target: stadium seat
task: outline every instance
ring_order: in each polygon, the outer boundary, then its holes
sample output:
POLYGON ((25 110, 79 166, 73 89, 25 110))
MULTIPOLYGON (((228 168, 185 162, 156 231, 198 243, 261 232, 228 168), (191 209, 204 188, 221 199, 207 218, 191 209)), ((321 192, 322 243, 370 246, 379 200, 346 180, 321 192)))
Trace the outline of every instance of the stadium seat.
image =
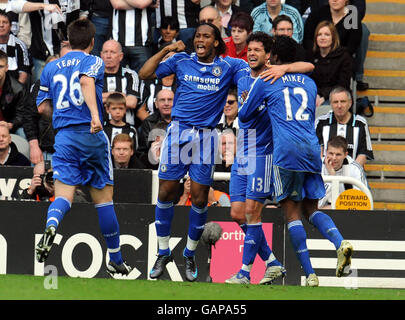
POLYGON ((23 155, 29 159, 30 159, 30 147, 28 141, 20 136, 15 134, 11 134, 11 138, 14 143, 17 147, 18 151, 23 154, 23 155))

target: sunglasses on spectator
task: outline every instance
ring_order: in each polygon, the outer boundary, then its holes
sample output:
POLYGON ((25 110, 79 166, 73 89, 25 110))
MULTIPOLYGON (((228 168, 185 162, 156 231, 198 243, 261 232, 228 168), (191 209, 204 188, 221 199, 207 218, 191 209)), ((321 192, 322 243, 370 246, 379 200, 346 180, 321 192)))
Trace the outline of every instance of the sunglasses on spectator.
POLYGON ((236 101, 237 100, 227 100, 227 104, 234 104, 236 101))

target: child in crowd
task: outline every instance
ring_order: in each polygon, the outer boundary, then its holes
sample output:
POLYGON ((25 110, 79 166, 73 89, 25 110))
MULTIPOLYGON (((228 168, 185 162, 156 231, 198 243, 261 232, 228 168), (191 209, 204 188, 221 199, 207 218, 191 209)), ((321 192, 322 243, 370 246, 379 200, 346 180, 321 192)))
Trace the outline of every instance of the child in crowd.
POLYGON ((126 109, 127 111, 125 96, 118 92, 113 92, 115 93, 110 94, 106 101, 105 107, 108 114, 110 119, 106 121, 104 125, 104 129, 109 139, 111 144, 115 136, 119 134, 124 133, 128 134, 134 141, 134 150, 138 150, 138 135, 136 129, 125 121, 126 109))

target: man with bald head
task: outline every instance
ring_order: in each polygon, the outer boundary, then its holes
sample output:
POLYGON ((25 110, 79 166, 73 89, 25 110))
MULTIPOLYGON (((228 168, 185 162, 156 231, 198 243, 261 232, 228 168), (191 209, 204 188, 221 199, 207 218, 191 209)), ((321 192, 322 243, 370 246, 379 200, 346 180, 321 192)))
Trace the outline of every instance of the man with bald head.
MULTIPOLYGON (((199 15, 199 23, 211 23, 217 27, 220 31, 221 33, 221 37, 224 38, 228 37, 222 25, 222 19, 219 10, 213 6, 209 5, 203 7, 200 12, 199 15)), ((194 52, 194 46, 193 39, 191 39, 185 43, 186 47, 186 53, 190 54, 190 53, 194 52)))
POLYGON ((121 66, 121 61, 123 60, 124 56, 121 45, 117 40, 107 40, 103 45, 100 55, 105 65, 105 70, 103 90, 103 103, 105 103, 109 95, 113 92, 120 92, 125 96, 126 100, 127 111, 125 121, 126 122, 136 127, 140 125, 140 123, 145 117, 139 116, 140 120, 135 119, 138 115, 137 105, 139 97, 139 79, 136 72, 128 68, 121 66))
POLYGON ((211 23, 215 25, 221 32, 221 35, 223 38, 227 36, 224 29, 222 25, 222 19, 220 13, 220 11, 216 8, 213 6, 209 5, 203 8, 202 8, 199 14, 199 22, 202 23, 211 23))
POLYGON ((162 89, 157 93, 156 97, 155 104, 157 111, 152 114, 144 120, 141 126, 140 142, 139 150, 143 152, 148 152, 150 145, 152 141, 149 140, 149 134, 152 129, 158 122, 163 121, 170 123, 171 121, 171 114, 173 105, 174 95, 174 91, 167 89, 162 89))

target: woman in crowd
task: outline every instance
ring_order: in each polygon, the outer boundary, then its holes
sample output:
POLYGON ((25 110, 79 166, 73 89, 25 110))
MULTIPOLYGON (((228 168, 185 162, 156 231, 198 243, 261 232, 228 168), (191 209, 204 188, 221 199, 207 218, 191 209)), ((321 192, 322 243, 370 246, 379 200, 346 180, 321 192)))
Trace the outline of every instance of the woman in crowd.
POLYGON ((329 94, 333 87, 339 85, 350 90, 350 82, 352 75, 352 70, 353 58, 344 47, 340 46, 339 36, 333 23, 329 21, 321 21, 318 25, 315 31, 313 48, 312 53, 313 55, 311 61, 314 64, 315 68, 311 76, 318 88, 317 107, 322 104, 327 104, 329 99, 329 94))

